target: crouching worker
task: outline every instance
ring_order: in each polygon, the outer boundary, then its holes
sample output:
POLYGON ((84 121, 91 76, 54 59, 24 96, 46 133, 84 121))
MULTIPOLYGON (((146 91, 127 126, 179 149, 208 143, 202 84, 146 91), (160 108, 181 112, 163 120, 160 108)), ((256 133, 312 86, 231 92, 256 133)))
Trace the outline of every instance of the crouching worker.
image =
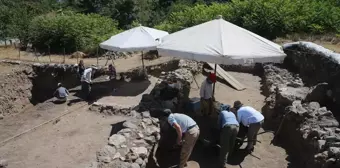
POLYGON ((220 162, 221 168, 225 168, 226 166, 228 155, 229 153, 233 152, 234 146, 235 146, 235 142, 239 129, 239 124, 234 113, 230 111, 230 106, 228 105, 222 104, 220 108, 220 113, 218 117, 218 125, 221 130, 220 133, 220 144, 221 148, 220 155, 220 162))
POLYGON ((56 91, 55 91, 53 95, 57 98, 56 102, 61 103, 63 103, 67 101, 67 98, 69 94, 68 90, 64 87, 63 87, 61 83, 58 83, 58 87, 56 91))
POLYGON ((199 127, 198 126, 194 120, 188 116, 184 114, 175 113, 171 113, 171 109, 166 109, 162 112, 164 112, 164 116, 172 127, 176 129, 177 135, 177 145, 182 145, 180 155, 180 159, 179 168, 183 168, 186 167, 186 164, 190 156, 198 138, 200 133, 199 127))
POLYGON ((254 145, 256 145, 257 139, 257 135, 263 123, 264 119, 264 117, 260 112, 249 106, 243 106, 243 104, 239 101, 235 101, 234 104, 234 108, 237 112, 237 116, 238 122, 243 124, 244 126, 248 127, 247 137, 248 141, 247 147, 246 148, 249 153, 253 152, 254 150, 254 145))

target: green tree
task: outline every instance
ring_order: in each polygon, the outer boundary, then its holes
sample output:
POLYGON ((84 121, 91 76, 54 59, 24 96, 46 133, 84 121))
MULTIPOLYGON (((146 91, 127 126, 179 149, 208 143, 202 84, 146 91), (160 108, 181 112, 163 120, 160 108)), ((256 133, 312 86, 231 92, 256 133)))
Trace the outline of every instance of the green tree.
POLYGON ((56 13, 54 12, 39 16, 33 19, 29 27, 29 41, 37 48, 41 50, 47 49, 49 45, 52 52, 62 52, 64 47, 67 52, 73 52, 77 49, 81 51, 88 52, 94 52, 97 47, 99 43, 107 39, 111 36, 119 32, 117 28, 117 23, 113 21, 109 18, 101 16, 97 14, 83 14, 75 13, 71 11, 64 11, 61 13, 56 13))

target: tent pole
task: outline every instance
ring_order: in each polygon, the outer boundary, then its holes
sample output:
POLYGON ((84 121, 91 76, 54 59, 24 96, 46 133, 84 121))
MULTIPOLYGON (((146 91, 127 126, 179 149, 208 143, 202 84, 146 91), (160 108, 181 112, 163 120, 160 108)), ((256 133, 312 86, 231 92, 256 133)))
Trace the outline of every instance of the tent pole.
POLYGON ((145 71, 144 61, 144 57, 143 52, 142 50, 142 61, 143 71, 145 71))
MULTIPOLYGON (((216 81, 213 85, 213 97, 215 92, 215 87, 216 81)), ((215 64, 214 70, 215 76, 216 74, 217 64, 215 64)))

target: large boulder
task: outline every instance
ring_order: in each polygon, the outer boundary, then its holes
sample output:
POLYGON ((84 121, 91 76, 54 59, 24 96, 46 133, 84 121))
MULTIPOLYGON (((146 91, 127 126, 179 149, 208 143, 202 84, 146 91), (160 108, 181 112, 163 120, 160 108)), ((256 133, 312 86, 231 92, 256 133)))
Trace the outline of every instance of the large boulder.
POLYGON ((109 139, 109 145, 115 146, 118 147, 126 142, 126 139, 123 135, 116 134, 112 135, 109 139))
POLYGON ((97 152, 97 161, 100 162, 109 163, 113 160, 116 153, 116 151, 115 147, 108 145, 107 144, 104 148, 97 152))

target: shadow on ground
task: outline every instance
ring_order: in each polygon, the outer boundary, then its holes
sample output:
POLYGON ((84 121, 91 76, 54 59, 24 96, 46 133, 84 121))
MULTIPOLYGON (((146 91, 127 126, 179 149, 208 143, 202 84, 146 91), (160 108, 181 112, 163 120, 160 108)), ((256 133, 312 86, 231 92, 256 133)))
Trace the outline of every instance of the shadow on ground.
MULTIPOLYGON (((213 119, 209 120, 205 117, 199 117, 195 117, 195 120, 200 128, 200 135, 199 139, 196 144, 192 153, 189 160, 195 161, 199 164, 201 168, 219 168, 219 147, 217 146, 218 142, 219 133, 217 129, 213 127, 215 120, 213 119)), ((149 168, 157 168, 155 167, 166 168, 175 167, 179 164, 180 148, 174 148, 176 140, 176 133, 166 122, 161 124, 161 135, 162 137, 159 143, 159 146, 156 153, 156 158, 159 166, 156 165, 151 155, 147 166, 149 168)), ((248 156, 260 161, 262 160, 266 161, 266 159, 258 153, 254 153, 250 154, 245 150, 243 149, 246 142, 239 141, 239 145, 236 145, 233 153, 229 155, 228 162, 229 165, 238 167, 242 168, 242 165, 250 165, 247 162, 251 161, 248 156), (248 161, 246 162, 245 161, 246 156, 248 161), (244 145, 241 147, 242 143, 244 145)), ((297 162, 291 157, 291 153, 288 153, 286 160, 289 162, 287 166, 289 168, 297 168, 297 162)), ((241 127, 239 133, 238 137, 245 137, 246 133, 246 128, 241 127)), ((272 131, 268 130, 263 130, 265 131, 260 131, 258 135, 264 134, 272 131)), ((272 144, 276 146, 282 146, 276 141, 272 144)))
MULTIPOLYGON (((120 80, 114 80, 110 81, 102 81, 94 82, 91 86, 91 93, 90 98, 88 102, 91 104, 97 100, 103 97, 108 96, 119 96, 123 97, 130 96, 136 96, 142 93, 148 88, 151 83, 149 80, 139 80, 127 82, 120 80)), ((72 92, 76 98, 69 101, 68 105, 71 105, 78 102, 82 101, 84 96, 83 95, 81 91, 81 87, 80 87, 70 90, 71 94, 72 92)))
POLYGON ((111 124, 111 129, 109 137, 110 137, 115 134, 116 134, 121 130, 123 129, 123 123, 126 121, 121 121, 123 122, 114 123, 116 124, 111 124))

